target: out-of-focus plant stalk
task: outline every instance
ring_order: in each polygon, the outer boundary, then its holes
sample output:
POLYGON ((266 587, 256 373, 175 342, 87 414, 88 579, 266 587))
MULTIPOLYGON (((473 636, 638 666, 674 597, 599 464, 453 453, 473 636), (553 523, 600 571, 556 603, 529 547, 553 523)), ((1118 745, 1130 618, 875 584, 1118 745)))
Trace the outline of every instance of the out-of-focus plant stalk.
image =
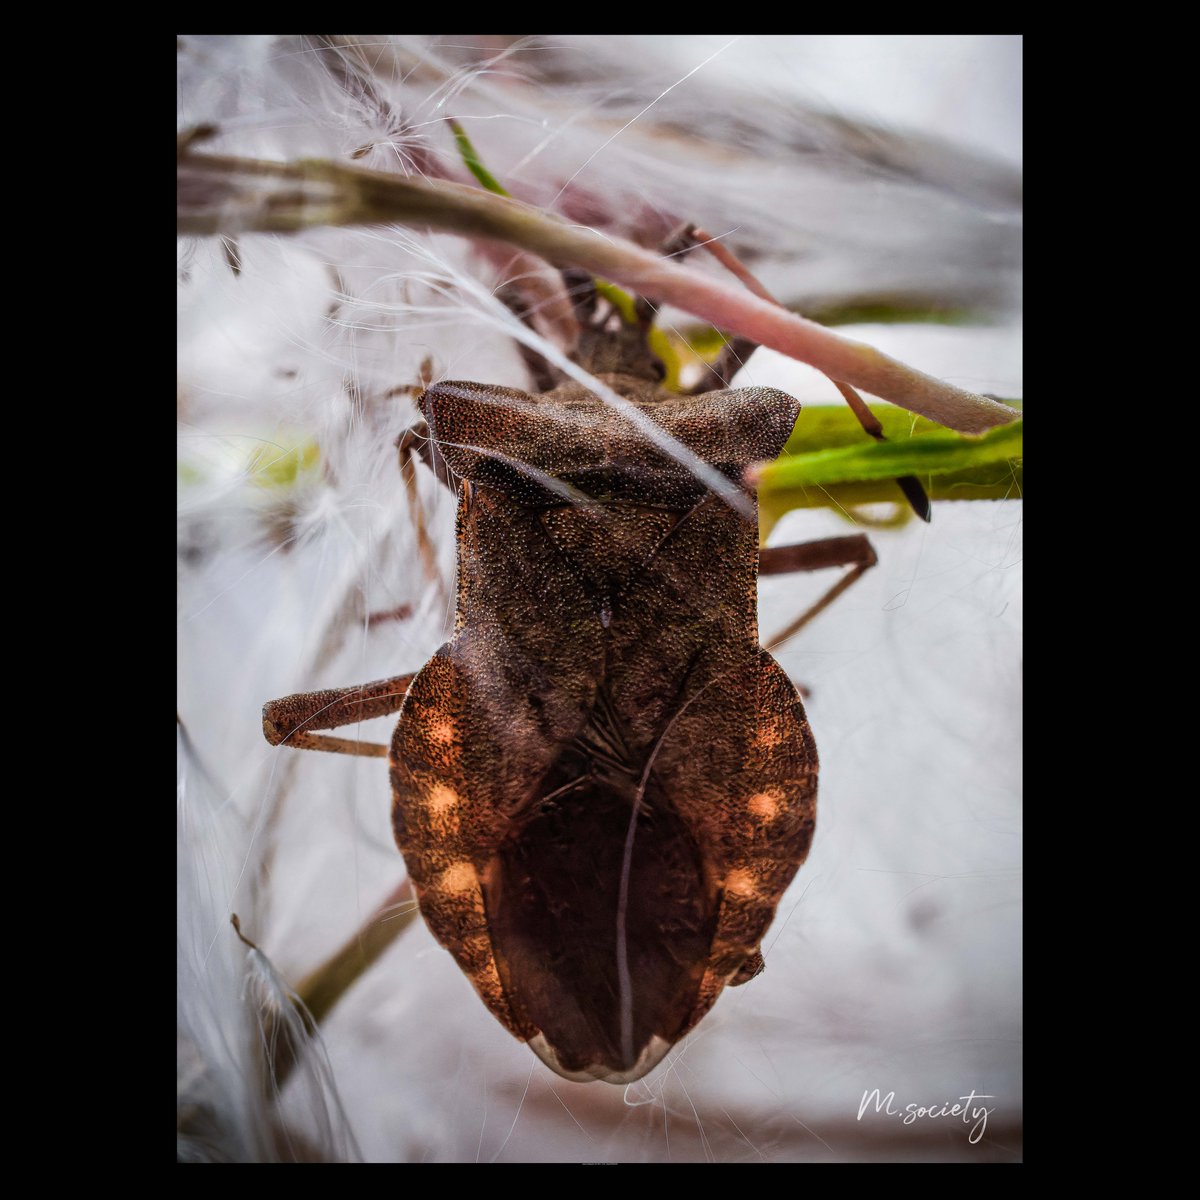
MULTIPOLYGON (((418 908, 410 879, 405 878, 392 892, 358 930, 324 962, 303 978, 295 988, 292 1003, 303 1032, 299 1039, 283 1034, 294 1025, 278 1013, 264 1012, 263 1019, 266 1023, 262 1040, 265 1056, 263 1061, 264 1079, 272 1095, 277 1093, 290 1075, 304 1049, 306 1039, 313 1037, 318 1027, 342 997, 414 920, 418 908)), ((243 932, 235 913, 231 920, 238 936, 252 951, 263 953, 243 932)))
POLYGON ((1020 413, 994 400, 960 389, 911 368, 865 344, 844 337, 743 290, 645 250, 629 242, 562 221, 542 211, 494 193, 443 180, 406 178, 319 159, 284 163, 184 151, 178 162, 178 232, 187 235, 234 235, 250 231, 289 233, 312 227, 402 223, 498 241, 530 251, 556 266, 576 266, 622 284, 660 304, 667 303, 806 363, 829 375, 957 431, 976 434, 1017 419, 1020 413))

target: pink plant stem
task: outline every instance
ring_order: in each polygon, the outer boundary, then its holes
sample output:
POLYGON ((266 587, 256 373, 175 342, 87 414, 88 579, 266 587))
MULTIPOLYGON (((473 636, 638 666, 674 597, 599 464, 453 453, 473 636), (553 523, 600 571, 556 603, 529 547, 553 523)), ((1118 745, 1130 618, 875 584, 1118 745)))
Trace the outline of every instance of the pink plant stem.
POLYGON ((828 375, 963 433, 980 433, 1018 418, 1020 413, 1006 405, 950 385, 902 363, 868 345, 842 336, 747 291, 730 289, 727 284, 690 269, 659 258, 629 243, 609 243, 582 265, 635 290, 657 302, 673 304, 725 330, 737 333, 810 365, 828 375))
POLYGON ((249 230, 291 232, 317 225, 403 224, 424 226, 521 247, 557 266, 575 266, 625 286, 660 304, 667 303, 810 365, 830 376, 963 433, 979 433, 1017 419, 1021 414, 1004 404, 940 381, 859 342, 846 338, 746 291, 656 255, 626 241, 567 223, 516 200, 448 181, 407 178, 317 159, 291 164, 191 153, 186 145, 179 161, 179 232, 195 234, 235 234, 249 230))

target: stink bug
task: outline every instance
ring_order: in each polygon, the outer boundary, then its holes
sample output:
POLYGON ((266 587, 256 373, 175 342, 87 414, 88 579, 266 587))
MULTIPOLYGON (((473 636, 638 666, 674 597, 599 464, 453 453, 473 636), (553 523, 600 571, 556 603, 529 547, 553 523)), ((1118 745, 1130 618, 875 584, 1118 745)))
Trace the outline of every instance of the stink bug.
POLYGON ((499 1021, 561 1076, 626 1084, 646 1074, 709 1011, 724 987, 745 983, 763 969, 760 945, 781 897, 807 855, 815 825, 818 755, 798 691, 759 641, 756 604, 757 573, 849 565, 838 592, 876 561, 863 536, 759 551, 755 497, 740 484, 749 464, 778 456, 799 415, 799 402, 776 389, 727 387, 736 363, 751 347, 738 342, 711 368, 719 388, 683 394, 663 389, 664 365, 649 349, 650 309, 639 302, 633 322, 605 308, 590 279, 566 275, 582 328, 573 360, 633 408, 634 420, 539 359, 529 360, 541 391, 534 394, 472 382, 441 382, 426 388, 418 402, 425 423, 399 440, 402 455, 415 448, 458 496, 455 636, 418 672, 355 687, 288 697, 265 705, 263 729, 270 743, 389 757, 394 827, 425 919, 499 1021), (313 732, 399 711, 390 750, 313 732), (643 435, 639 414, 703 464, 710 481, 643 435))

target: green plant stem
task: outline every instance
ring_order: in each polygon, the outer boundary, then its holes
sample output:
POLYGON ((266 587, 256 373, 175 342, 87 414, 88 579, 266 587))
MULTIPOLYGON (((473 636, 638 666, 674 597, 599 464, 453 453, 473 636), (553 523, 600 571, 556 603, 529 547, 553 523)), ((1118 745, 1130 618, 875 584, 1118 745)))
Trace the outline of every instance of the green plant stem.
MULTIPOLYGON (((296 987, 297 1007, 306 1034, 310 1039, 341 998, 413 921, 417 911, 411 881, 406 878, 352 936, 323 963, 303 978, 296 987)), ((265 1040, 268 1058, 265 1065, 276 1089, 280 1090, 300 1057, 300 1048, 287 1039, 271 1033, 265 1040)), ((243 935, 239 927, 238 936, 252 946, 243 935)))
POLYGON ((350 987, 382 954, 413 920, 417 911, 411 880, 405 879, 367 920, 332 956, 302 979, 295 990, 316 1022, 321 1022, 350 987), (397 908, 407 903, 408 908, 397 908))

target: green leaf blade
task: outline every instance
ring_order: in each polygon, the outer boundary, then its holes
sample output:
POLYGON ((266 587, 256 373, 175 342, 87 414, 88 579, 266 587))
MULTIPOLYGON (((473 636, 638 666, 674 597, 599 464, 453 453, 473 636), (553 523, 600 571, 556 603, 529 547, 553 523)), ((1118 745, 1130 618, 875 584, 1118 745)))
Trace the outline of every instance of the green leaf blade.
MULTIPOLYGON (((841 430, 832 426, 804 435, 808 438, 828 438, 823 448, 794 451, 791 442, 781 458, 758 469, 757 477, 762 489, 828 486, 841 483, 888 480, 908 474, 920 477, 945 475, 1022 457, 1023 420, 993 429, 976 438, 937 428, 899 439, 890 431, 886 442, 862 442, 859 432, 860 445, 828 443, 840 439, 841 430)), ((904 424, 912 424, 912 418, 905 413, 904 424)))

